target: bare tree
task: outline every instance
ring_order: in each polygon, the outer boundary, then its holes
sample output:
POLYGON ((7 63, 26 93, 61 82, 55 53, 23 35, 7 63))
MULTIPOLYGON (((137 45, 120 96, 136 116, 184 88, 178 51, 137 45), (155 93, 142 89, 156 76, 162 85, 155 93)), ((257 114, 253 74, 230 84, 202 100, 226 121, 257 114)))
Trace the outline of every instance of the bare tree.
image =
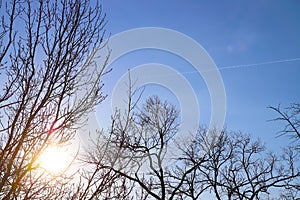
POLYGON ((0 98, 0 199, 54 199, 58 196, 67 196, 67 191, 63 191, 64 185, 68 180, 62 175, 58 177, 48 176, 46 172, 41 172, 37 161, 42 151, 50 145, 64 145, 72 139, 80 126, 84 124, 84 118, 104 97, 101 92, 102 85, 99 78, 103 75, 106 62, 105 56, 100 67, 94 60, 97 48, 103 46, 102 41, 105 32, 104 28, 106 21, 100 5, 96 3, 92 6, 88 0, 36 1, 21 1, 15 0, 2 3, 6 11, 1 18, 0 31, 0 67, 2 80, 0 98))
POLYGON ((151 97, 141 106, 129 95, 128 107, 124 113, 118 110, 112 118, 112 125, 108 133, 103 132, 89 153, 86 162, 98 167, 99 171, 108 171, 115 176, 114 182, 120 184, 127 180, 128 187, 125 194, 124 190, 115 190, 109 193, 109 197, 120 195, 125 199, 202 199, 209 193, 217 199, 258 199, 280 197, 280 190, 288 191, 296 178, 300 176, 300 169, 296 167, 299 160, 298 152, 291 148, 286 148, 280 156, 268 151, 260 140, 252 140, 250 136, 237 132, 230 132, 226 130, 208 130, 200 127, 198 134, 188 142, 179 143, 174 141, 178 126, 178 118, 179 114, 175 107, 168 103, 161 100, 157 97, 151 97), (165 157, 168 145, 173 145, 178 149, 177 154, 170 161, 165 157))
POLYGON ((286 123, 283 129, 279 132, 281 136, 282 135, 287 135, 296 140, 299 141, 300 137, 300 104, 298 103, 294 103, 290 105, 292 106, 286 107, 288 108, 283 109, 279 106, 275 107, 271 106, 268 107, 273 110, 280 115, 278 116, 280 117, 275 118, 274 121, 281 121, 285 123, 286 123))
MULTIPOLYGON (((268 107, 273 110, 279 115, 277 118, 273 119, 273 121, 281 122, 285 123, 284 124, 283 130, 279 131, 279 136, 287 135, 287 136, 291 138, 292 142, 291 143, 292 148, 299 152, 300 144, 299 145, 300 137, 300 104, 298 103, 293 103, 288 107, 283 109, 280 105, 276 107, 270 106, 268 107)), ((300 191, 300 182, 299 178, 294 181, 290 183, 286 186, 286 190, 282 193, 282 198, 287 199, 299 197, 300 191)), ((291 152, 290 151, 288 156, 293 157, 298 155, 295 155, 291 152)), ((298 162, 298 166, 299 168, 299 164, 298 162)))
POLYGON ((100 168, 110 170, 115 174, 127 180, 131 185, 136 187, 131 189, 131 193, 125 198, 151 199, 174 199, 179 196, 177 193, 181 183, 176 183, 172 184, 173 188, 168 185, 171 184, 170 177, 167 175, 171 172, 164 165, 167 147, 176 133, 178 126, 178 111, 171 104, 161 101, 157 96, 149 98, 139 109, 138 101, 133 101, 133 94, 129 92, 128 108, 123 112, 119 109, 112 119, 112 125, 109 133, 106 139, 107 142, 103 144, 103 136, 96 145, 97 149, 102 149, 101 145, 110 150, 108 154, 106 150, 106 159, 100 160, 103 151, 99 151, 91 150, 90 154, 93 159, 87 159, 92 161, 100 168))
MULTIPOLYGON (((203 178, 202 181, 206 181, 205 185, 207 184, 217 199, 258 199, 265 198, 270 194, 270 190, 278 188, 285 188, 292 180, 300 175, 299 168, 295 167, 298 161, 298 156, 289 156, 293 153, 297 153, 290 149, 284 152, 282 156, 278 156, 273 153, 267 152, 264 145, 259 140, 251 141, 251 137, 248 135, 244 135, 241 133, 228 133, 226 130, 218 134, 213 133, 209 135, 217 135, 216 143, 212 146, 210 142, 206 142, 207 155, 204 154, 207 159, 207 161, 201 164, 198 169, 203 178)), ((205 130, 200 133, 199 140, 202 143, 207 140, 209 132, 205 130)))

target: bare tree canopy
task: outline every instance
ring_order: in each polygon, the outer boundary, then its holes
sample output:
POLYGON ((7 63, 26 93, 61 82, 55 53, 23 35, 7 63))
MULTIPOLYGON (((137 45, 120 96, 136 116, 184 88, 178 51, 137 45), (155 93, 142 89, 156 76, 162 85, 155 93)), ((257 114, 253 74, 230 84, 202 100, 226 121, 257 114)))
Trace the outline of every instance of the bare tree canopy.
MULTIPOLYGON (((269 108, 275 111, 278 115, 273 121, 280 122, 284 123, 283 128, 282 130, 278 131, 278 136, 288 136, 291 140, 290 147, 296 149, 297 152, 299 152, 300 145, 299 141, 300 141, 300 105, 299 103, 293 103, 289 106, 283 109, 280 105, 276 107, 272 106, 269 106, 269 108)), ((287 191, 286 191, 282 194, 283 198, 287 198, 286 199, 299 197, 300 193, 300 181, 298 177, 297 181, 295 181, 290 185, 289 186, 287 191)), ((298 156, 296 155, 290 154, 290 156, 298 156)), ((299 167, 299 162, 298 165, 299 167)))
POLYGON ((84 123, 84 118, 93 108, 97 104, 104 99, 101 90, 102 86, 100 81, 105 65, 105 60, 102 66, 97 66, 93 59, 96 49, 101 47, 104 34, 105 18, 100 5, 86 0, 38 1, 3 1, 1 10, 6 11, 1 14, 0 33, 0 66, 1 80, 6 81, 1 83, 0 102, 0 199, 51 199, 60 198, 64 191, 60 188, 60 193, 55 193, 55 188, 59 188, 61 183, 68 181, 62 177, 46 177, 45 173, 38 171, 39 165, 37 161, 41 152, 51 145, 63 145, 72 139, 80 126, 84 123))
POLYGON ((281 121, 285 123, 284 129, 279 132, 281 136, 282 135, 287 135, 291 137, 291 138, 299 141, 300 137, 300 104, 298 103, 293 103, 288 107, 284 109, 283 110, 280 106, 276 107, 270 106, 269 108, 273 110, 280 115, 276 118, 273 120, 277 121, 281 121))
POLYGON ((103 175, 103 171, 108 172, 113 175, 114 184, 111 184, 111 188, 115 188, 111 193, 102 193, 104 199, 117 195, 119 199, 205 199, 208 194, 212 195, 216 199, 263 199, 279 197, 282 191, 286 192, 295 186, 295 179, 300 176, 299 161, 299 153, 292 148, 286 148, 281 155, 269 152, 260 140, 253 140, 250 135, 246 135, 239 132, 230 132, 226 130, 208 130, 201 127, 196 135, 190 142, 173 142, 178 126, 178 112, 175 107, 155 96, 148 98, 141 107, 130 98, 128 108, 124 114, 118 110, 112 119, 110 133, 100 132, 98 139, 87 155, 85 162, 93 165, 93 173, 103 175), (178 150, 171 161, 163 156, 168 149, 168 145, 175 145, 178 150), (120 190, 120 184, 126 185, 126 190, 120 190))

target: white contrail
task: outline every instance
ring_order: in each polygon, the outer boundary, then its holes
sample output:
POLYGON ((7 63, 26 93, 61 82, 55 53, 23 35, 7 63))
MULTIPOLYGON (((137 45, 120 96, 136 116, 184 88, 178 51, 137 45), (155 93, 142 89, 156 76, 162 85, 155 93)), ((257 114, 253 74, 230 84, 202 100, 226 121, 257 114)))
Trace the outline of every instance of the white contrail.
POLYGON ((285 59, 269 61, 257 63, 247 64, 239 65, 225 66, 217 68, 220 70, 233 69, 239 68, 250 67, 264 65, 274 64, 279 63, 292 62, 296 61, 300 61, 300 58, 294 58, 290 59, 285 59))
MULTIPOLYGON (((213 71, 218 70, 220 71, 223 70, 237 69, 242 68, 252 67, 264 65, 268 65, 272 64, 281 63, 291 62, 300 61, 300 57, 297 58, 285 59, 284 59, 268 61, 256 63, 246 64, 237 65, 223 66, 220 67, 215 69, 207 70, 205 72, 213 71)), ((180 75, 186 74, 184 75, 198 73, 198 71, 186 71, 184 72, 180 72, 176 73, 179 75, 182 74, 180 75)), ((174 76, 174 73, 173 75, 169 74, 161 74, 157 76, 170 77, 174 76)))
MULTIPOLYGON (((226 66, 222 66, 216 69, 217 70, 226 70, 242 68, 252 67, 264 65, 267 65, 279 63, 291 62, 300 61, 300 57, 297 58, 285 59, 284 59, 268 61, 256 63, 247 64, 235 65, 226 66)), ((190 74, 197 73, 197 71, 187 71, 185 72, 181 72, 177 74, 190 74)), ((213 71, 214 69, 212 70, 208 70, 205 72, 213 71)))

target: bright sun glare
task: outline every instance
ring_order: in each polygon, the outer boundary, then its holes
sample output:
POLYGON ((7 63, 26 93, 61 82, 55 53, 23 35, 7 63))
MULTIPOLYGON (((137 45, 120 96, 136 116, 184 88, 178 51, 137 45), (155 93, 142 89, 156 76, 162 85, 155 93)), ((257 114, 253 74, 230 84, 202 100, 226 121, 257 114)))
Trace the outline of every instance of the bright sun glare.
POLYGON ((63 171, 67 168, 71 161, 71 157, 70 156, 65 149, 55 146, 49 146, 42 154, 40 158, 41 158, 40 162, 40 166, 47 171, 51 173, 59 173, 63 171))

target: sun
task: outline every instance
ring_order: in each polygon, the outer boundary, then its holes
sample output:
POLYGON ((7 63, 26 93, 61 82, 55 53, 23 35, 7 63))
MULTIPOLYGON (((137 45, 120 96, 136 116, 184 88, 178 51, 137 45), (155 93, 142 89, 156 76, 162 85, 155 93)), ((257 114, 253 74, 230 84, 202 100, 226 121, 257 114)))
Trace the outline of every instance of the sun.
POLYGON ((39 163, 41 168, 45 170, 50 173, 55 174, 60 173, 67 169, 67 168, 70 164, 72 160, 70 155, 67 153, 66 149, 61 148, 63 147, 52 146, 47 147, 42 153, 40 157, 40 161, 39 163))

